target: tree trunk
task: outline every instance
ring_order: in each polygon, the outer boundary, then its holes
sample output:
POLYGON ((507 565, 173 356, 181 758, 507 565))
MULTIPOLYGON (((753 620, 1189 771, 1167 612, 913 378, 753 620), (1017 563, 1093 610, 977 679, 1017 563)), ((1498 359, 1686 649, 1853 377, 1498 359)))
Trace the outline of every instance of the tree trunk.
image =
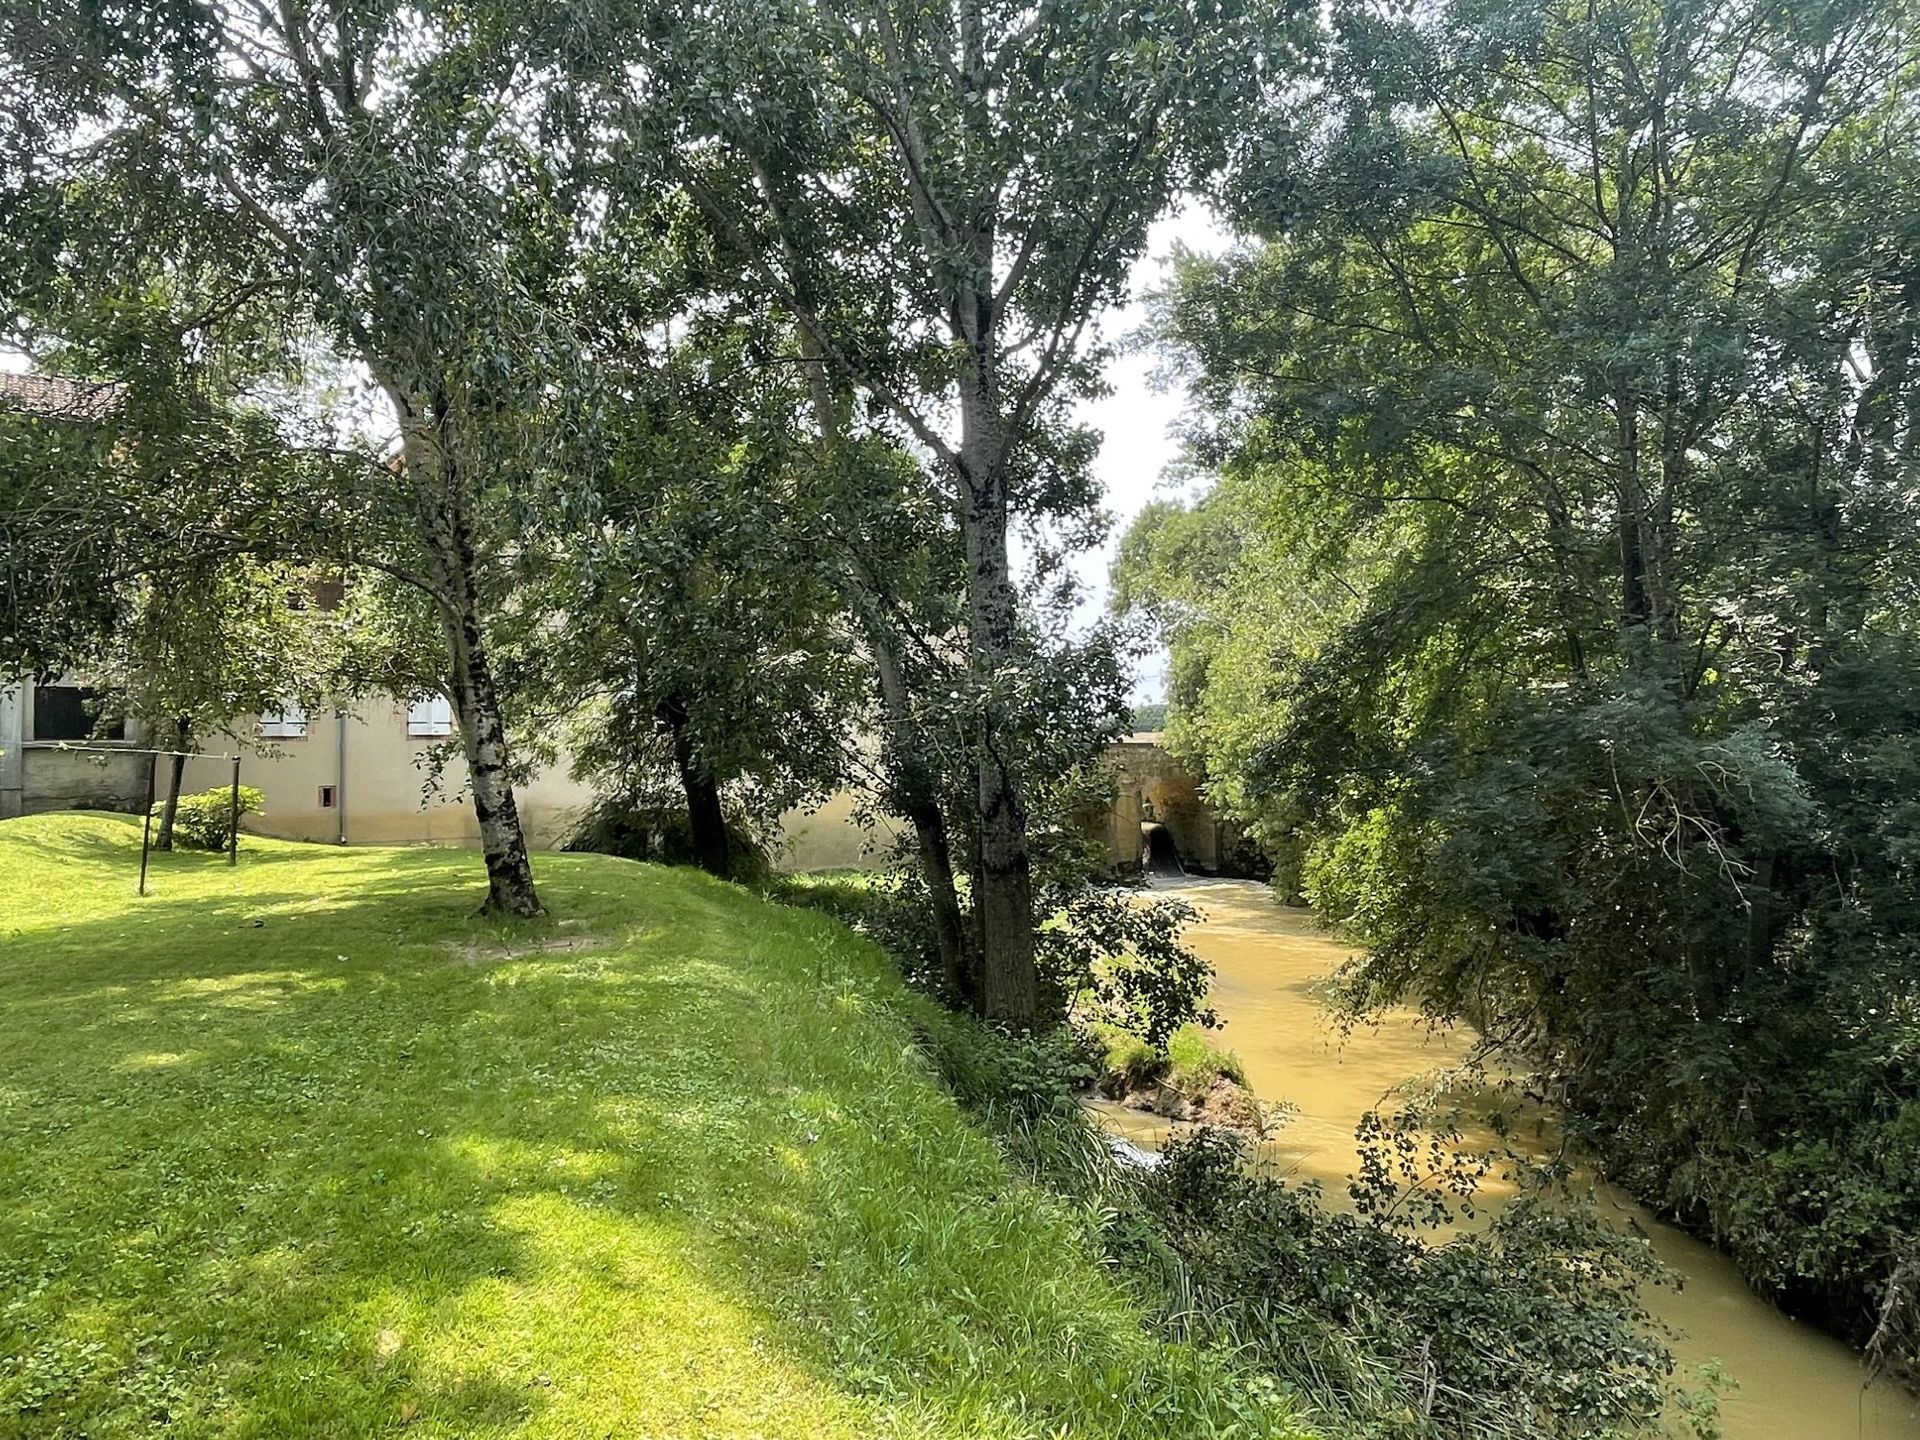
POLYGON ((660 705, 660 716, 670 729, 676 765, 686 801, 695 860, 701 869, 724 880, 731 877, 731 854, 719 786, 709 771, 697 762, 688 728, 688 712, 677 695, 660 705))
MULTIPOLYGON (((1032 1029, 1039 1019, 1039 990, 1033 929, 1032 887, 1025 803, 1010 750, 1011 722, 998 699, 989 698, 978 718, 976 793, 980 852, 975 908, 981 941, 981 997, 984 1016, 1022 1031, 1032 1029)), ((983 359, 974 375, 963 377, 961 393, 963 435, 960 457, 968 499, 962 518, 966 550, 970 650, 977 677, 992 696, 993 684, 1016 660, 1017 602, 1007 544, 1008 508, 1005 488, 1004 447, 992 386, 977 377, 990 373, 983 359)))
POLYGON ((485 912, 527 917, 542 913, 511 779, 503 718, 482 635, 477 607, 469 601, 458 613, 443 616, 453 659, 454 700, 468 772, 470 790, 489 881, 485 912))
MULTIPOLYGON (((862 622, 878 672, 883 709, 889 726, 888 767, 894 788, 893 803, 915 832, 917 853, 933 911, 936 949, 945 985, 954 1001, 978 1010, 980 1003, 977 948, 969 943, 967 919, 958 899, 949 834, 932 772, 925 760, 925 737, 914 714, 910 691, 894 633, 881 611, 878 595, 860 574, 850 572, 842 580, 842 596, 862 622)), ((812 405, 827 456, 837 458, 843 427, 843 412, 833 393, 825 352, 816 333, 803 324, 799 332, 812 405)))
POLYGON ((1619 448, 1618 516, 1617 521, 1621 583, 1620 611, 1622 624, 1629 630, 1644 633, 1650 617, 1645 532, 1648 516, 1648 498, 1640 472, 1639 416, 1636 403, 1630 395, 1621 395, 1615 401, 1619 448))
POLYGON ((949 837, 933 775, 925 760, 924 737, 913 713, 904 672, 892 638, 883 624, 871 617, 866 627, 876 663, 889 734, 889 768, 893 778, 895 806, 914 829, 921 870, 931 896, 937 953, 945 986, 954 1002, 978 1009, 979 987, 964 916, 958 900, 949 837))
POLYGON ((176 723, 173 748, 175 752, 170 758, 167 787, 153 845, 155 850, 168 851, 173 850, 174 832, 186 758, 185 753, 191 737, 190 721, 185 717, 179 717, 176 723))
POLYGON ((396 393, 396 408, 400 410, 405 460, 410 480, 431 501, 429 578, 440 613, 449 653, 450 697, 456 712, 489 885, 484 912, 529 917, 542 913, 511 778, 503 717, 484 638, 482 607, 464 474, 450 441, 453 421, 444 402, 428 409, 396 393))

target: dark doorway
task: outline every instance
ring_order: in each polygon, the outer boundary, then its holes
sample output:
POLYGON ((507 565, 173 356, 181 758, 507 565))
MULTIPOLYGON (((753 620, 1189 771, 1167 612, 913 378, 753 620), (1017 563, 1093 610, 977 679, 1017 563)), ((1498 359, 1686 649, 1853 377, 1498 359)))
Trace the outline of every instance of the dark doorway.
POLYGON ((1171 833, 1160 823, 1147 823, 1142 826, 1144 866, 1147 873, 1158 876, 1183 877, 1185 872, 1171 833))
POLYGON ((92 687, 57 685, 35 686, 33 693, 33 739, 44 741, 122 740, 125 736, 124 723, 117 719, 102 723, 99 718, 99 700, 92 687))

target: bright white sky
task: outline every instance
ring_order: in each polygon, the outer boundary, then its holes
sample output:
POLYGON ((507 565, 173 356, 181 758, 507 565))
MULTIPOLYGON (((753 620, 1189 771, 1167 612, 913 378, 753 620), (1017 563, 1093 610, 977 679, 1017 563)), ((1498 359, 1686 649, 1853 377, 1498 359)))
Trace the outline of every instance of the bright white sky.
MULTIPOLYGON (((1157 357, 1137 350, 1118 356, 1106 372, 1113 393, 1080 409, 1080 418, 1104 434, 1095 470, 1115 522, 1105 546, 1077 557, 1074 567, 1088 590, 1079 618, 1087 622, 1105 608, 1109 592, 1108 573, 1119 539, 1131 519, 1155 496, 1169 492, 1163 484, 1169 469, 1180 456, 1180 445, 1171 431, 1185 404, 1184 392, 1159 390, 1151 380, 1157 357)), ((1116 340, 1139 328, 1145 319, 1144 296, 1166 283, 1168 258, 1177 244, 1200 253, 1217 253, 1229 244, 1229 235, 1209 211, 1196 207, 1173 214, 1152 227, 1147 254, 1134 270, 1132 302, 1107 320, 1106 333, 1116 340)), ((1165 655, 1157 652, 1145 661, 1135 676, 1134 699, 1140 702, 1164 699, 1165 655)))

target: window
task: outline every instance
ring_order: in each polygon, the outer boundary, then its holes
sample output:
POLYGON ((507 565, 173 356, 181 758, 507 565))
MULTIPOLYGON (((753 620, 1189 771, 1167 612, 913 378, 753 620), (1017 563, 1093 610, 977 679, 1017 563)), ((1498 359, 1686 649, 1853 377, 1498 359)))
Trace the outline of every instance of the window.
POLYGON ((332 785, 320 785, 318 789, 318 798, 319 808, 325 809, 336 808, 336 787, 332 785))
POLYGON ((117 719, 104 722, 100 719, 98 697, 93 687, 62 685, 36 685, 33 690, 33 739, 47 741, 122 740, 125 736, 124 721, 117 719))
POLYGON ((304 738, 308 735, 308 716, 304 709, 296 703, 287 702, 274 709, 263 712, 259 718, 259 729, 262 737, 271 739, 304 738))
POLYGON ((454 721, 450 702, 444 697, 438 695, 410 704, 407 717, 407 733, 409 737, 418 738, 446 737, 454 734, 454 721))

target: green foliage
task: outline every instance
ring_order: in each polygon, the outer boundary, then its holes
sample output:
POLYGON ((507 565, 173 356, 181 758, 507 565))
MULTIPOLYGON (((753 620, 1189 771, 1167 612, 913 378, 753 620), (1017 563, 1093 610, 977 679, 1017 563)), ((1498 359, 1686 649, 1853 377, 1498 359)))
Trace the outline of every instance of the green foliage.
MULTIPOLYGON (((963 610, 944 627, 895 634, 897 613, 889 564, 858 553, 846 588, 878 649, 898 638, 941 654, 938 710, 956 721, 937 787, 892 755, 893 791, 931 855, 943 847, 929 816, 930 790, 965 802, 952 829, 974 851, 974 944, 987 963, 958 964, 946 863, 928 859, 951 983, 991 1015, 1025 1028, 1047 1020, 1034 955, 1035 899, 1029 850, 1029 790, 1058 772, 1035 753, 1060 726, 1047 703, 1062 670, 1110 641, 1066 642, 1034 622, 1064 583, 1051 528, 1080 541, 1103 524, 1091 472, 1094 438, 1073 419, 1073 401, 1099 389, 1097 316, 1123 299, 1150 226, 1178 196, 1218 172, 1263 81, 1294 60, 1290 13, 1276 6, 1173 3, 1146 10, 1093 6, 948 5, 881 1, 837 8, 781 3, 645 6, 596 69, 617 93, 627 131, 653 140, 666 175, 686 186, 720 259, 793 320, 824 454, 871 426, 904 433, 922 457, 917 499, 950 521, 966 562, 952 572, 963 610), (1040 587, 1025 586, 1008 548, 1016 523, 1035 535, 1040 587)), ((943 728, 896 698, 887 707, 905 745, 943 728)), ((649 206, 660 177, 639 165, 623 198, 649 206)))
POLYGON ((1370 1437, 1472 1437, 1476 1440, 1529 1440, 1653 1433, 1666 1403, 1671 1360, 1646 1335, 1636 1288, 1658 1272, 1644 1241, 1612 1230, 1585 1208, 1523 1199, 1506 1206, 1486 1229, 1428 1242, 1379 1217, 1394 1208, 1391 1180, 1373 1194, 1372 1218, 1325 1210, 1313 1188, 1247 1173, 1242 1141, 1216 1129, 1174 1142, 1140 1184, 1140 1216, 1151 1224, 1119 1227, 1120 1251, 1136 1265, 1168 1267, 1179 1275, 1199 1330, 1230 1337, 1294 1384, 1310 1416, 1336 1434, 1370 1437))
POLYGON ((1178 1028, 1192 1020, 1210 1024, 1214 1016, 1205 1003, 1213 970, 1179 939, 1182 930, 1196 918, 1192 905, 1177 899, 1145 896, 1119 887, 1085 885, 1069 891, 1038 935, 1042 979, 1067 1001, 1059 1009, 1139 1035, 1150 1047, 1161 1048, 1178 1028))
POLYGON ((819 800, 848 779, 848 735, 860 724, 870 675, 846 642, 840 570, 856 545, 891 570, 890 544, 918 537, 842 527, 843 491, 867 477, 828 473, 811 451, 803 385, 792 368, 760 365, 755 357, 792 342, 773 315, 737 303, 696 235, 672 229, 621 237, 631 263, 591 266, 592 300, 581 305, 598 354, 621 358, 620 381, 603 389, 599 421, 579 437, 579 468, 594 482, 544 519, 553 545, 568 557, 529 586, 532 608, 565 616, 563 623, 524 633, 513 655, 511 682, 536 705, 562 695, 576 700, 567 728, 576 773, 623 797, 683 792, 709 822, 715 801, 768 829, 783 811, 819 800), (683 327, 670 345, 642 318, 683 327))
POLYGON ((1162 702, 1134 705, 1131 710, 1130 722, 1134 732, 1157 732, 1164 728, 1167 718, 1167 706, 1162 702))
POLYGON ((1217 1079, 1227 1079, 1243 1086, 1247 1084, 1245 1071, 1237 1055, 1211 1044, 1206 1029, 1199 1024, 1189 1022, 1171 1033, 1166 1042, 1166 1052, 1170 1065, 1170 1081, 1176 1088, 1189 1095, 1203 1095, 1217 1079))
MULTIPOLYGON (((1048 1013, 1060 1023, 1071 1017, 1136 1034, 1150 1047, 1160 1049, 1174 1031, 1195 1018, 1209 1024, 1213 1017, 1205 1005, 1212 969, 1179 939, 1180 930, 1193 919, 1193 908, 1175 899, 1147 899, 1122 888, 1054 882, 1041 891, 1056 906, 1037 934, 1038 958, 1049 999, 1048 1013)), ((858 926, 899 959, 908 977, 925 988, 938 990, 940 974, 927 886, 917 871, 898 871, 863 894, 858 926)))
POLYGON ((489 643, 546 618, 513 603, 528 513, 574 491, 562 439, 589 422, 594 387, 569 302, 582 294, 575 268, 597 201, 561 177, 572 167, 575 101, 555 94, 566 57, 591 39, 546 6, 386 3, 107 6, 61 1, 0 12, 0 62, 47 142, 0 160, 0 193, 16 198, 31 266, 0 295, 6 330, 37 358, 130 387, 119 437, 133 466, 168 483, 170 502, 133 510, 90 502, 81 528, 97 548, 151 527, 137 565, 117 568, 119 579, 186 589, 209 555, 300 563, 330 560, 407 585, 430 610, 438 632, 436 688, 454 699, 495 907, 527 917, 540 909, 512 794, 513 765, 489 643), (267 463, 226 467, 221 420, 243 395, 256 402, 244 449, 267 463), (385 424, 329 391, 372 389, 385 424))
POLYGON ((1095 1054, 1080 1034, 1064 1028, 1044 1035, 1018 1035, 982 1023, 973 1017, 928 1007, 917 1014, 920 1035, 943 1080, 965 1107, 986 1116, 1010 1115, 1029 1122, 1047 1116, 1080 1120, 1078 1096, 1090 1087, 1098 1069, 1095 1054))
POLYGON ((910 985, 937 995, 943 978, 935 944, 933 915, 927 885, 918 870, 902 868, 880 873, 862 872, 834 877, 782 877, 772 892, 784 901, 826 911, 876 943, 895 962, 910 985))
POLYGON ((1237 174, 1227 202, 1264 243, 1216 260, 1188 259, 1159 316, 1201 399, 1200 449, 1222 473, 1198 504, 1149 510, 1121 550, 1120 588, 1172 641, 1172 744, 1204 761, 1216 801, 1251 824, 1326 915, 1370 947, 1345 978, 1354 1009, 1409 999, 1528 1050, 1616 1173, 1657 1206, 1724 1246, 1759 1286, 1853 1338, 1915 1334, 1913 1293, 1892 1283, 1920 1216, 1912 1127, 1920 1096, 1912 791, 1920 664, 1912 581, 1920 556, 1909 500, 1920 319, 1913 290, 1920 113, 1899 76, 1915 51, 1911 11, 1895 5, 1711 6, 1691 0, 1621 0, 1607 4, 1451 4, 1430 16, 1336 11, 1329 81, 1311 119, 1237 174))
MULTIPOLYGON (((195 849, 226 852, 230 847, 237 818, 262 812, 264 794, 255 787, 243 785, 238 788, 236 813, 234 792, 228 785, 179 797, 174 823, 176 842, 195 849)), ((160 816, 164 802, 156 802, 152 813, 156 821, 160 816)))
POLYGON ((1119 1028, 1095 1023, 1089 1030, 1102 1046, 1104 1074, 1110 1078, 1109 1085, 1122 1087, 1126 1091, 1138 1090, 1151 1085, 1163 1078, 1168 1068, 1168 1060, 1165 1052, 1150 1045, 1142 1038, 1119 1028))
POLYGON ((1197 1099, 1206 1095, 1218 1080, 1226 1079, 1245 1087, 1247 1083, 1244 1069, 1237 1056, 1212 1044, 1204 1027, 1191 1021, 1172 1031, 1158 1047, 1130 1030, 1095 1022, 1089 1030, 1103 1051, 1103 1087, 1121 1094, 1141 1090, 1165 1082, 1187 1097, 1197 1099))
MULTIPOLYGON (((1716 1432, 1713 1392, 1679 1393, 1671 1383, 1672 1358, 1650 1331, 1638 1288, 1667 1279, 1643 1238, 1600 1222, 1589 1200, 1566 1193, 1558 1167, 1529 1167, 1516 1174, 1526 1190, 1482 1230, 1452 1229, 1494 1160, 1459 1152, 1443 1118, 1412 1110, 1368 1118, 1350 1214, 1325 1207, 1314 1184, 1298 1186, 1250 1170, 1244 1142, 1225 1130, 1201 1130, 1173 1143, 1155 1169, 1118 1165, 1078 1099, 1096 1076, 1124 1070, 1141 1086, 1165 1079, 1203 1093, 1221 1076, 1243 1081, 1238 1063, 1191 1024, 1172 1035, 1165 1054, 1115 1027, 1016 1036, 921 999, 913 1003, 914 1027, 944 1081, 1023 1171, 1076 1204, 1089 1234, 1129 1284, 1154 1304, 1166 1333, 1230 1352, 1331 1434, 1391 1440, 1608 1440, 1659 1432, 1669 1404, 1703 1440, 1716 1432)), ((870 878, 839 876, 784 886, 799 902, 861 911, 872 893, 870 878)))

